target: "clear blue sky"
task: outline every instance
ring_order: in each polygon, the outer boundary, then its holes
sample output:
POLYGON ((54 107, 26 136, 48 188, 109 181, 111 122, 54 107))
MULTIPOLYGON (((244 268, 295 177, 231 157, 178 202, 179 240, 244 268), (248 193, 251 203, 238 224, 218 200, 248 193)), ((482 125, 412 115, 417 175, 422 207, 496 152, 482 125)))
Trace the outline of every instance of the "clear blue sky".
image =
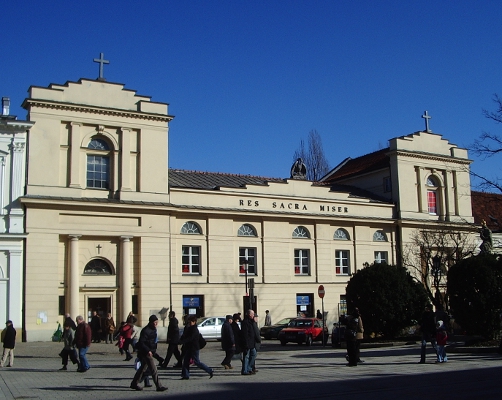
MULTIPOLYGON (((98 64, 92 62, 102 51, 109 62, 104 73, 108 82, 124 83, 126 88, 170 104, 169 113, 175 116, 170 129, 170 168, 248 174, 269 177, 288 177, 294 154, 301 140, 314 128, 321 134, 326 155, 332 168, 348 156, 355 157, 386 147, 388 139, 424 129, 423 111, 428 109, 431 129, 461 147, 467 147, 484 131, 502 134, 502 128, 483 117, 482 109, 493 109, 492 94, 502 92, 502 1, 477 0, 469 1, 319 1, 227 1, 47 1, 6 1, 2 5, 0 96, 9 96, 12 101, 11 113, 24 120, 26 113, 20 106, 30 85, 42 86, 98 76, 98 64)), ((501 175, 501 158, 483 162, 471 154, 473 170, 486 176, 501 175)))

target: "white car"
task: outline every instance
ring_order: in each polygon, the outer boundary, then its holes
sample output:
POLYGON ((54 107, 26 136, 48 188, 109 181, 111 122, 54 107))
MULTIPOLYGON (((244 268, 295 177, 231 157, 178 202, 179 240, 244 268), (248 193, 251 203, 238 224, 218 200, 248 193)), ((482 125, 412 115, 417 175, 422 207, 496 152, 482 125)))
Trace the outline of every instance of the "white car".
MULTIPOLYGON (((202 317, 197 319, 197 326, 199 331, 205 339, 212 339, 221 340, 221 330, 222 326, 225 321, 225 317, 217 316, 219 317, 202 317)), ((184 328, 180 328, 180 337, 183 333, 184 328)))

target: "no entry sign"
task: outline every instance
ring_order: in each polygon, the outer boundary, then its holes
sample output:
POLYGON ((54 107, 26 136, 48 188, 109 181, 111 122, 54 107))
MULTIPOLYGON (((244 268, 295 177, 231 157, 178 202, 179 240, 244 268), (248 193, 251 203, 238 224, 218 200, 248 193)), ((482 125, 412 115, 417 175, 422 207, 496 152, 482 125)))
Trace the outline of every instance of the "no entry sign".
POLYGON ((322 286, 321 284, 318 288, 318 294, 321 299, 324 298, 325 292, 323 284, 322 286))

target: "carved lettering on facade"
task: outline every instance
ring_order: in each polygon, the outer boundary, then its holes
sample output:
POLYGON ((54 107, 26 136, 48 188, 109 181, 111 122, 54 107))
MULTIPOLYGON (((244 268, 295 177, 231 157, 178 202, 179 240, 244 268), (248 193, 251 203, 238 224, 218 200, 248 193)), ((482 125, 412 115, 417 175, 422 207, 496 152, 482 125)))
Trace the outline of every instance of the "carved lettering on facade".
MULTIPOLYGON (((257 200, 243 199, 239 199, 239 207, 261 207, 265 209, 277 209, 281 210, 304 211, 309 211, 307 204, 286 202, 272 202, 270 207, 264 206, 257 200)), ((343 206, 331 205, 319 205, 319 211, 325 213, 348 213, 348 207, 343 206)))

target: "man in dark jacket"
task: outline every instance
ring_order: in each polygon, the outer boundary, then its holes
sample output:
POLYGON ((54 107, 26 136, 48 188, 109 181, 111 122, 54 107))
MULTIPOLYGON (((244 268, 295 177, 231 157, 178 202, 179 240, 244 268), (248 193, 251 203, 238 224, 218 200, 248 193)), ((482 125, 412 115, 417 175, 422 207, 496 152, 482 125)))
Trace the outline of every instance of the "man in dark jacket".
POLYGON ((253 310, 248 310, 244 319, 241 325, 242 342, 243 350, 243 361, 242 366, 241 375, 253 375, 256 373, 251 369, 255 363, 256 353, 256 343, 262 340, 256 333, 254 326, 254 318, 255 314, 253 310))
POLYGON ((95 343, 100 343, 101 339, 102 328, 101 325, 101 319, 99 315, 98 315, 96 311, 93 311, 93 315, 90 322, 90 325, 92 333, 92 342, 95 343))
POLYGON ((169 314, 169 322, 167 335, 167 339, 168 347, 166 356, 161 366, 161 367, 166 369, 173 354, 178 362, 172 367, 176 368, 182 368, 182 362, 181 355, 178 348, 179 341, 180 337, 179 332, 179 323, 175 315, 175 311, 171 311, 169 314))
POLYGON ((77 324, 77 328, 75 334, 75 344, 78 350, 79 356, 79 363, 77 371, 82 373, 87 371, 90 367, 86 357, 86 354, 90 346, 92 334, 90 326, 85 322, 83 317, 79 315, 76 318, 77 324))
POLYGON ((8 356, 9 358, 9 363, 6 367, 12 367, 14 360, 14 353, 16 334, 16 330, 14 329, 12 321, 8 320, 6 323, 6 327, 2 333, 3 350, 3 354, 0 363, 0 367, 4 366, 8 356))
POLYGON ((432 309, 432 305, 428 304, 425 308, 420 325, 420 329, 422 333, 421 354, 421 358, 419 362, 421 364, 425 363, 426 355, 426 348, 427 342, 430 342, 432 347, 436 352, 436 330, 435 315, 432 309))
POLYGON ((232 315, 227 315, 224 323, 221 329, 221 337, 222 349, 225 351, 226 355, 221 364, 226 369, 234 369, 231 365, 231 361, 235 351, 235 339, 233 330, 231 325, 233 321, 232 319, 232 315))
POLYGON ((240 354, 242 351, 242 338, 241 329, 239 325, 239 322, 241 322, 241 318, 240 318, 239 314, 235 313, 232 317, 232 321, 231 326, 233 331, 235 344, 235 349, 234 354, 240 354))
POLYGON ((152 374, 153 380, 156 386, 158 392, 167 390, 167 387, 162 386, 158 378, 158 374, 154 358, 157 348, 157 329, 158 319, 156 315, 151 315, 149 319, 148 325, 141 330, 140 337, 137 344, 138 358, 140 359, 141 365, 137 371, 129 388, 136 390, 142 390, 142 388, 138 386, 138 382, 141 381, 145 371, 149 368, 152 374))
POLYGON ((210 379, 212 378, 214 373, 212 369, 200 361, 199 355, 200 349, 200 334, 197 327, 197 317, 191 314, 188 318, 188 323, 184 330, 183 334, 180 339, 180 344, 183 344, 183 352, 182 380, 189 380, 189 375, 190 359, 192 359, 196 366, 202 369, 210 375, 210 379))

